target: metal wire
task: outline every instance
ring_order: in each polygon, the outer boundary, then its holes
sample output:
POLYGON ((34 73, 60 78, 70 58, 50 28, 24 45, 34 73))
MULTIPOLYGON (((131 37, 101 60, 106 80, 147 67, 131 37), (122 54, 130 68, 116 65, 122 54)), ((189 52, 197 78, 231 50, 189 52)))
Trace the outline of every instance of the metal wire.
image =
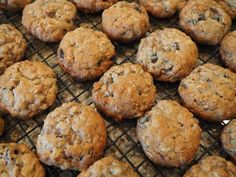
MULTIPOLYGON (((0 142, 14 142, 27 144, 32 150, 35 150, 35 144, 37 140, 37 135, 39 134, 43 124, 43 121, 47 114, 56 107, 62 104, 62 103, 74 100, 89 105, 94 106, 91 99, 91 95, 92 83, 81 84, 62 71, 59 66, 56 59, 56 52, 58 44, 48 44, 38 40, 26 33, 26 31, 21 23, 21 13, 12 13, 0 11, 0 24, 9 23, 13 25, 22 32, 28 44, 27 53, 26 51, 25 59, 33 60, 39 60, 46 63, 49 66, 57 73, 59 92, 55 104, 49 109, 42 114, 27 121, 22 121, 7 115, 4 118, 6 122, 6 130, 0 142)), ((135 130, 136 122, 135 120, 127 121, 120 123, 116 123, 110 119, 105 117, 108 135, 108 143, 105 151, 105 155, 112 154, 123 161, 127 161, 134 170, 142 177, 155 177, 153 176, 169 177, 182 176, 187 169, 192 165, 198 162, 203 156, 211 154, 220 155, 228 158, 221 147, 220 140, 220 134, 222 129, 225 125, 225 123, 212 123, 210 124, 200 119, 199 118, 200 124, 203 130, 201 141, 201 145, 195 159, 188 166, 179 168, 166 168, 153 164, 144 154, 136 136, 135 130)), ((114 59, 116 66, 124 62, 133 62, 138 48, 138 42, 126 45, 114 43, 116 47, 117 54, 114 59)), ((198 64, 200 65, 208 62, 223 65, 219 55, 219 47, 217 46, 210 47, 202 46, 198 46, 200 55, 199 54, 198 64)), ((155 82, 158 91, 157 100, 164 99, 172 99, 180 102, 180 99, 177 93, 178 83, 171 84, 160 82, 155 82)), ((91 15, 80 13, 79 12, 76 21, 77 26, 84 26, 93 28, 101 31, 101 15, 99 14, 91 15)), ((156 29, 166 27, 173 27, 178 28, 178 17, 177 16, 166 20, 158 20, 150 16, 151 26, 150 33, 156 29)), ((79 173, 75 171, 63 171, 58 168, 44 165, 47 173, 47 177, 74 177, 79 173)), ((235 29, 236 24, 234 22, 232 29, 235 29)))

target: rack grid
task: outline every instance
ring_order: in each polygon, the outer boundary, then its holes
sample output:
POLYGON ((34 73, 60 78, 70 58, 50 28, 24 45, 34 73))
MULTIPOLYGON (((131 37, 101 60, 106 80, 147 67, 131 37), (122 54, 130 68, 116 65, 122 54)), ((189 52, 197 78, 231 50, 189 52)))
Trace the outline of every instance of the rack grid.
MULTIPOLYGON (((0 10, 0 24, 8 23, 13 25, 22 32, 28 44, 25 59, 32 60, 38 60, 44 62, 52 68, 57 73, 59 92, 55 104, 43 113, 29 120, 24 121, 14 118, 9 115, 3 116, 6 123, 5 132, 0 139, 0 142, 12 142, 23 143, 27 145, 35 152, 35 144, 42 127, 44 119, 48 113, 65 102, 71 101, 75 101, 90 105, 95 108, 91 98, 92 82, 86 83, 80 83, 69 76, 62 71, 57 62, 56 55, 58 44, 55 43, 49 44, 36 39, 26 32, 25 28, 21 25, 21 13, 11 13, 0 10)), ((209 155, 218 155, 229 158, 222 149, 220 141, 220 135, 222 128, 229 122, 215 123, 209 123, 199 119, 200 125, 203 130, 200 148, 194 160, 187 166, 179 168, 166 168, 153 164, 144 154, 136 136, 136 120, 130 120, 119 123, 117 123, 110 119, 105 117, 108 136, 108 142, 104 154, 105 155, 111 154, 123 161, 127 161, 134 170, 142 177, 178 177, 183 175, 186 170, 196 163, 203 157, 209 155)), ((114 43, 116 47, 116 55, 114 58, 114 64, 118 65, 125 62, 134 62, 139 42, 129 44, 122 44, 114 43)), ((199 51, 198 66, 208 62, 224 66, 219 55, 219 46, 204 46, 198 45, 199 51)), ((168 99, 175 100, 182 103, 177 91, 179 83, 175 83, 171 84, 162 82, 155 82, 158 92, 155 100, 168 99)), ((87 14, 78 12, 76 20, 76 25, 82 27, 89 27, 94 29, 101 30, 101 14, 87 14)), ((156 19, 150 16, 151 27, 147 35, 156 29, 167 27, 171 27, 178 28, 178 14, 172 18, 164 20, 156 19)), ((44 165, 47 173, 47 177, 76 177, 78 172, 68 170, 64 171, 58 168, 44 165)), ((231 30, 236 29, 236 23, 234 22, 231 30)))

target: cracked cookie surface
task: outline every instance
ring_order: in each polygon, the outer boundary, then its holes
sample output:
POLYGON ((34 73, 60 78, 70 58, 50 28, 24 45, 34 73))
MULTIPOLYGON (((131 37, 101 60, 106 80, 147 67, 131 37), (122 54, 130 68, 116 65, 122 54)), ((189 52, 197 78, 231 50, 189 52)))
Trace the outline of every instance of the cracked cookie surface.
POLYGON ((119 0, 72 0, 76 5, 78 9, 78 10, 83 11, 89 13, 93 13, 101 11, 108 8, 118 1, 119 0))
POLYGON ((232 120, 223 130, 221 135, 221 139, 222 145, 225 151, 230 155, 232 159, 236 162, 236 119, 232 120))
POLYGON ((100 76, 107 70, 112 66, 113 62, 111 59, 115 54, 115 48, 111 42, 104 33, 87 28, 78 28, 73 31, 67 33, 61 42, 59 47, 57 56, 58 56, 60 66, 67 72, 77 79, 82 81, 93 80, 100 76))
POLYGON ((178 167, 189 164, 193 159, 200 145, 201 129, 198 124, 198 120, 194 118, 192 113, 178 103, 174 101, 168 100, 164 100, 158 102, 156 106, 153 107, 151 111, 147 112, 143 117, 138 120, 137 127, 137 135, 145 153, 149 159, 155 163, 168 167, 178 167))
POLYGON ((216 65, 208 63, 198 67, 191 72, 186 78, 181 81, 178 91, 186 107, 191 111, 202 118, 208 121, 220 121, 229 119, 233 119, 236 115, 236 74, 226 69, 216 65))
POLYGON ((222 59, 227 66, 231 71, 236 72, 236 30, 229 33, 225 36, 221 42, 220 51, 220 52, 222 59))
POLYGON ((42 166, 34 152, 31 151, 27 146, 23 144, 9 143, 1 143, 0 146, 0 176, 3 177, 45 177, 45 170, 43 166, 42 166))
POLYGON ((109 157, 105 157, 97 161, 92 165, 85 171, 84 171, 76 177, 90 177, 94 176, 99 177, 139 177, 129 165, 128 163, 120 161, 115 158, 111 156, 107 156, 109 157))
POLYGON ((41 161, 48 165, 53 165, 64 169, 85 170, 101 156, 105 147, 106 143, 106 129, 104 121, 100 115, 94 110, 91 107, 76 103, 77 102, 64 103, 61 107, 60 107, 49 113, 44 122, 44 125, 41 132, 38 137, 37 145, 36 146, 38 155, 41 161))
POLYGON ((0 9, 3 9, 13 11, 17 11, 21 10, 28 4, 32 2, 32 0, 0 0, 0 9))
POLYGON ((176 11, 177 11, 183 7, 186 2, 186 0, 151 0, 139 0, 140 4, 141 5, 145 7, 147 11, 148 12, 154 16, 158 18, 165 18, 170 17, 176 13, 176 11))
POLYGON ((0 136, 3 134, 4 130, 4 125, 5 125, 4 121, 0 116, 0 136))
POLYGON ((221 41, 223 37, 230 29, 231 25, 231 21, 230 17, 222 8, 216 1, 210 0, 189 0, 182 10, 181 11, 179 17, 180 19, 179 24, 183 31, 184 31, 200 44, 212 45, 216 45, 217 44, 221 41))
POLYGON ((146 73, 140 65, 135 65, 130 63, 126 63, 118 66, 113 66, 102 76, 98 82, 94 83, 93 87, 92 96, 94 102, 99 110, 105 113, 106 115, 111 117, 118 121, 125 119, 137 118, 141 116, 148 110, 151 108, 155 101, 156 93, 156 88, 154 85, 152 76, 147 72, 146 73))
POLYGON ((122 42, 128 43, 140 38, 141 37, 148 31, 150 25, 149 22, 149 18, 145 8, 135 3, 131 3, 123 1, 121 1, 113 5, 109 8, 104 11, 102 15, 102 24, 103 30, 108 36, 110 38, 117 41, 122 42))
POLYGON ((236 17, 236 0, 216 0, 229 15, 230 15, 231 19, 235 19, 236 17))
POLYGON ((221 157, 215 156, 208 156, 202 160, 197 164, 192 166, 185 174, 184 177, 217 177, 215 176, 222 177, 236 177, 236 168, 234 164, 229 161, 228 161, 221 157))
POLYGON ((73 3, 66 0, 36 0, 36 1, 26 6, 23 11, 22 19, 22 23, 25 28, 34 36, 43 41, 48 42, 56 42, 60 41, 67 32, 73 30, 74 28, 74 23, 73 21, 76 15, 76 8, 73 3))
POLYGON ((0 26, 0 76, 4 71, 5 69, 14 63, 21 60, 25 53, 26 48, 27 44, 20 31, 19 31, 14 27, 11 25, 7 24, 3 24, 1 25, 0 26))
POLYGON ((45 64, 41 62, 35 61, 23 61, 14 64, 5 70, 4 74, 0 76, 0 107, 10 113, 13 117, 17 117, 25 120, 30 118, 37 114, 41 113, 43 111, 53 104, 56 98, 57 90, 56 76, 53 70, 45 64))
POLYGON ((196 44, 187 35, 180 31, 176 29, 172 28, 166 28, 163 30, 157 30, 149 35, 149 36, 141 40, 138 51, 137 56, 136 62, 144 66, 153 76, 157 80, 173 82, 180 80, 187 76, 194 68, 196 64, 198 55, 198 50, 196 44))

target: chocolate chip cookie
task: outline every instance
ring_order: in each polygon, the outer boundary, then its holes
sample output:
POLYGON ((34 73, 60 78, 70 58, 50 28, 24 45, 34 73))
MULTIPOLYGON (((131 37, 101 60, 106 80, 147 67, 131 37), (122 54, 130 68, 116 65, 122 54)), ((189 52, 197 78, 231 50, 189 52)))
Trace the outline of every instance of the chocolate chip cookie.
POLYGON ((158 102, 156 106, 153 107, 151 111, 147 112, 143 117, 138 120, 137 127, 137 135, 145 153, 150 160, 157 164, 168 167, 178 167, 189 164, 193 159, 200 145, 201 129, 198 124, 198 120, 194 118, 192 113, 178 103, 174 101, 168 100, 164 100, 158 102))
POLYGON ((56 76, 53 70, 45 64, 41 62, 35 61, 23 61, 14 64, 5 70, 4 74, 0 76, 0 107, 4 110, 8 112, 13 116, 25 120, 30 118, 37 114, 41 113, 43 111, 53 104, 56 98, 57 90, 56 76))
POLYGON ((175 14, 177 10, 182 8, 183 7, 186 0, 164 0, 166 1, 160 0, 139 0, 140 4, 141 5, 145 7, 147 11, 148 12, 154 16, 158 18, 165 18, 170 17, 175 14))
POLYGON ((72 0, 76 5, 78 9, 78 10, 83 11, 89 13, 93 13, 101 11, 108 8, 112 5, 118 1, 119 0, 72 0))
POLYGON ((188 75, 192 71, 196 64, 198 55, 198 50, 196 44, 187 35, 180 31, 176 29, 172 28, 166 28, 163 30, 157 30, 149 35, 149 36, 141 40, 138 51, 137 56, 136 62, 142 65, 152 74, 154 78, 161 81, 165 81, 174 82, 182 79, 188 75))
POLYGON ((103 30, 108 36, 110 38, 117 41, 126 43, 131 42, 138 39, 145 34, 148 30, 150 25, 149 22, 149 18, 145 9, 145 8, 135 3, 131 3, 124 1, 122 1, 115 4, 109 8, 104 11, 102 15, 102 24, 103 30))
POLYGON ((112 66, 113 62, 111 59, 115 54, 115 48, 111 42, 104 33, 87 28, 78 28, 73 31, 67 33, 61 42, 58 51, 58 57, 60 66, 67 72, 74 77, 81 81, 86 81, 95 79, 100 76, 108 69, 112 66))
POLYGON ((184 177, 217 177, 215 176, 222 177, 236 177, 236 166, 232 163, 229 161, 228 161, 221 157, 215 156, 208 156, 202 160, 197 164, 193 166, 185 173, 184 177))
POLYGON ((4 121, 0 116, 0 136, 3 134, 4 130, 4 121))
POLYGON ((45 177, 45 171, 43 167, 40 163, 37 157, 34 152, 31 151, 27 146, 23 144, 9 143, 1 143, 0 146, 0 176, 3 177, 45 177))
POLYGON ((149 73, 144 71, 140 65, 135 65, 130 63, 126 63, 118 66, 114 66, 107 71, 101 78, 100 80, 93 85, 92 97, 94 102, 99 110, 105 113, 106 115, 111 117, 118 121, 125 119, 137 118, 141 116, 148 110, 151 108, 155 101, 156 93, 156 88, 154 85, 152 77, 149 73))
POLYGON ((192 71, 189 76, 182 80, 178 89, 180 95, 183 101, 187 108, 197 115, 204 119, 208 121, 220 121, 228 119, 233 119, 236 115, 236 74, 228 70, 216 65, 210 64, 205 64, 197 68, 192 71))
POLYGON ((26 48, 27 45, 25 40, 22 35, 21 32, 11 25, 7 24, 3 24, 1 25, 0 26, 0 76, 4 71, 5 69, 14 63, 21 60, 24 55, 26 48))
POLYGON ((69 103, 64 103, 61 107, 57 108, 46 117, 43 128, 38 138, 37 144, 36 146, 38 155, 41 161, 48 165, 53 165, 64 169, 85 170, 101 156, 105 147, 106 143, 106 129, 104 121, 100 115, 94 110, 91 107, 76 103, 77 102, 71 102, 69 103))
POLYGON ((102 177, 138 177, 138 176, 128 164, 129 163, 123 162, 122 162, 111 156, 107 156, 109 157, 104 157, 103 159, 99 160, 92 165, 86 170, 81 173, 76 177, 93 177, 91 176, 102 177))
POLYGON ((230 15, 231 19, 235 19, 236 17, 236 0, 216 0, 229 15, 230 15))
POLYGON ((222 59, 227 66, 231 71, 236 72, 236 30, 234 31, 229 33, 225 36, 221 42, 220 51, 220 52, 222 59))
POLYGON ((56 42, 60 41, 67 32, 73 30, 74 26, 74 22, 73 21, 76 15, 76 8, 73 4, 73 3, 66 0, 36 0, 36 1, 26 6, 23 11, 22 22, 23 26, 34 36, 43 41, 48 42, 56 42))
POLYGON ((236 163, 236 119, 232 120, 223 130, 221 135, 221 139, 222 145, 224 149, 232 158, 236 163))
POLYGON ((222 8, 216 1, 210 0, 189 0, 182 10, 181 11, 179 17, 180 19, 179 24, 181 28, 195 40, 199 43, 202 44, 211 45, 215 45, 219 43, 222 39, 225 34, 230 30, 231 25, 231 21, 230 17, 222 8))
POLYGON ((32 0, 0 0, 0 9, 8 10, 13 11, 18 11, 23 9, 27 4, 31 3, 32 0))

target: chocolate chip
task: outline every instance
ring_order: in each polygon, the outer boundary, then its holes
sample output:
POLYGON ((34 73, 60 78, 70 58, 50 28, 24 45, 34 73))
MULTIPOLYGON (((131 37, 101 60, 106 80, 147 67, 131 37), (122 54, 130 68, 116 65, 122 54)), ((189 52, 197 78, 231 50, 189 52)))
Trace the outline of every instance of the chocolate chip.
POLYGON ((135 5, 135 10, 139 12, 140 13, 142 13, 142 11, 139 5, 137 5, 136 7, 135 5))
POLYGON ((47 16, 51 18, 53 18, 55 15, 55 11, 51 11, 47 13, 47 16))
POLYGON ((64 51, 61 49, 59 49, 59 57, 62 59, 64 59, 64 51))
POLYGON ((210 8, 211 16, 211 18, 219 22, 221 22, 221 17, 217 9, 210 8))
POLYGON ((204 14, 200 14, 198 17, 198 21, 205 21, 206 20, 204 14))
POLYGON ((158 59, 158 57, 157 53, 153 53, 151 56, 151 61, 152 63, 156 63, 158 59))
POLYGON ((83 156, 84 155, 80 156, 79 160, 82 161, 83 160, 83 156))
POLYGON ((175 50, 180 50, 179 44, 176 42, 175 41, 173 45, 175 50))
POLYGON ((102 59, 98 61, 96 65, 99 66, 101 66, 102 62, 102 59))
POLYGON ((14 151, 14 155, 15 153, 16 155, 20 152, 19 151, 15 149, 14 151))

